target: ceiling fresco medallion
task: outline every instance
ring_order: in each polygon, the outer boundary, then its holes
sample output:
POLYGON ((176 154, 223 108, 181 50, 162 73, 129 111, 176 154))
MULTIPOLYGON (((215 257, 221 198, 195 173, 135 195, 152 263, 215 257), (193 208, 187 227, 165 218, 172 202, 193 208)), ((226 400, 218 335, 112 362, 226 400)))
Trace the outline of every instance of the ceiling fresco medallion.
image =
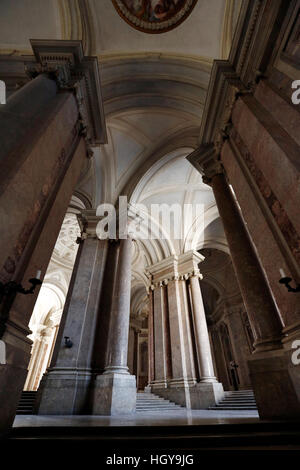
POLYGON ((133 27, 138 30, 147 33, 162 33, 171 30, 184 21, 191 12, 198 0, 112 0, 113 3, 117 11, 122 18, 133 27))

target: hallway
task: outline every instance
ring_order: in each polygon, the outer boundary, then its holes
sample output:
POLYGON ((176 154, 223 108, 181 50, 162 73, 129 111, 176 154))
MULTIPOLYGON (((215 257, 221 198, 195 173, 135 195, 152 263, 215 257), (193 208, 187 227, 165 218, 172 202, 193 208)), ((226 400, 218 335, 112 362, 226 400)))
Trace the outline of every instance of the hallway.
POLYGON ((42 0, 0 0, 0 442, 9 445, 50 443, 43 458, 51 454, 60 462, 52 443, 76 442, 76 457, 83 452, 77 441, 95 443, 94 452, 137 449, 228 450, 300 450, 300 162, 300 0, 42 0))
POLYGON ((247 451, 247 458, 262 452, 272 458, 280 456, 279 452, 300 452, 300 439, 299 422, 271 422, 259 420, 257 411, 220 411, 200 410, 188 411, 182 410, 175 413, 160 413, 160 416, 151 416, 147 413, 120 417, 104 416, 17 416, 12 430, 8 439, 5 443, 9 449, 11 445, 16 449, 26 447, 32 449, 38 444, 41 449, 48 449, 50 445, 55 445, 55 450, 62 449, 67 462, 73 454, 67 458, 66 451, 76 448, 78 439, 84 445, 83 449, 96 451, 92 444, 101 445, 100 461, 104 461, 111 455, 119 456, 130 455, 140 456, 147 462, 152 451, 157 455, 192 454, 200 462, 199 457, 203 456, 202 452, 217 451, 213 458, 215 462, 222 456, 229 458, 232 451, 234 456, 238 456, 237 451, 244 455, 247 451))

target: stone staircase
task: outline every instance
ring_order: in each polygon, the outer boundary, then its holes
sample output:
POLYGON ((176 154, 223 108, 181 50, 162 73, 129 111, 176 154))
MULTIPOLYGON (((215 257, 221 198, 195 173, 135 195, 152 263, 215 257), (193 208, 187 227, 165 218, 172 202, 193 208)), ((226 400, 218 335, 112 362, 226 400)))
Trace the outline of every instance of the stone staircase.
POLYGON ((137 392, 137 396, 136 411, 137 413, 152 412, 150 413, 157 412, 168 412, 184 410, 185 408, 170 401, 166 399, 160 397, 152 393, 137 392))
POLYGON ((37 392, 35 391, 23 391, 20 399, 16 414, 19 415, 30 415, 34 414, 34 408, 37 392))
MULTIPOLYGON (((165 453, 169 449, 174 449, 198 455, 202 451, 218 451, 214 458, 220 455, 228 457, 228 451, 233 451, 232 458, 243 457, 246 451, 253 452, 255 459, 253 466, 257 463, 257 451, 263 451, 264 455, 275 455, 278 460, 279 451, 288 450, 292 452, 300 450, 300 421, 290 422, 266 422, 260 421, 228 424, 221 421, 217 424, 179 425, 174 425, 167 421, 165 425, 124 425, 118 426, 88 425, 84 416, 82 426, 69 423, 63 424, 54 419, 50 426, 25 424, 19 427, 12 428, 1 448, 10 450, 10 457, 15 455, 18 446, 24 451, 20 453, 22 460, 28 451, 35 452, 37 447, 49 453, 49 447, 61 450, 63 456, 68 450, 68 465, 70 456, 74 455, 78 460, 78 452, 74 452, 74 445, 94 450, 101 454, 101 449, 105 449, 107 455, 117 452, 121 455, 144 455, 149 459, 149 450, 156 454, 165 453)), ((286 465, 286 458, 282 463, 286 465)), ((151 468, 146 466, 141 468, 151 468)))
MULTIPOLYGON (((208 408, 212 410, 257 410, 254 394, 252 390, 242 390, 240 391, 226 391, 224 399, 216 405, 208 408)), ((166 399, 160 397, 152 393, 137 392, 136 413, 153 412, 167 412, 184 410, 185 408, 166 399)), ((33 391, 23 391, 21 397, 17 410, 17 415, 30 415, 34 414, 34 408, 37 392, 33 391)))
POLYGON ((257 410, 257 408, 253 390, 241 390, 237 391, 226 391, 224 399, 214 406, 209 407, 209 409, 214 410, 257 410))

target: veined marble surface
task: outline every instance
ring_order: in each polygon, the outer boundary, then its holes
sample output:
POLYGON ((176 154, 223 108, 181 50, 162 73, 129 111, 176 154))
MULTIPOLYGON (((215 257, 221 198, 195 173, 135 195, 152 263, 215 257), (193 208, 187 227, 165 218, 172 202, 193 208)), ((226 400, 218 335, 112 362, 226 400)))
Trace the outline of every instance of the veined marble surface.
POLYGON ((72 426, 76 427, 85 426, 159 426, 205 425, 255 423, 259 422, 259 416, 257 411, 253 410, 240 411, 208 410, 194 410, 190 411, 182 410, 174 412, 153 412, 137 413, 130 415, 118 416, 96 416, 92 415, 84 416, 26 415, 20 415, 16 416, 13 427, 18 428, 32 426, 32 427, 49 426, 72 426))

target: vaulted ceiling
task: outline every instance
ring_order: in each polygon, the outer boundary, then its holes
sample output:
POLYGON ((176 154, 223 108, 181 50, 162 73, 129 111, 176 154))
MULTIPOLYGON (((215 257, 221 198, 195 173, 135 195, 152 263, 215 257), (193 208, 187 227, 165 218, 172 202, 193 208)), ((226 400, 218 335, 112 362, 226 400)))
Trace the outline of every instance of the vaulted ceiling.
POLYGON ((50 39, 82 39, 86 54, 100 56, 155 52, 170 54, 208 58, 218 58, 228 53, 228 43, 231 39, 241 0, 198 0, 192 12, 184 22, 171 31, 161 34, 148 34, 138 31, 130 26, 119 16, 110 0, 13 0, 1 0, 1 18, 0 41, 1 49, 24 51, 30 52, 29 38, 50 39))
MULTIPOLYGON (((160 242, 156 240, 142 241, 136 245, 133 268, 133 289, 143 299, 146 266, 168 255, 209 246, 226 250, 223 229, 218 220, 218 215, 211 189, 202 183, 201 178, 185 158, 197 145, 199 130, 213 59, 227 57, 235 27, 241 0, 198 0, 195 7, 187 19, 172 31, 160 34, 146 34, 131 27, 119 16, 110 0, 2 0, 0 6, 0 54, 22 55, 32 54, 29 39, 82 39, 85 55, 98 56, 108 139, 107 144, 94 148, 94 156, 88 163, 84 171, 76 193, 86 207, 95 207, 102 202, 116 203, 119 194, 126 194, 130 201, 148 206, 152 203, 202 203, 206 209, 203 237, 193 238, 190 242, 173 240, 160 242)), ((66 238, 73 221, 67 219, 55 250, 65 250, 66 264, 72 256, 71 245, 66 238)), ((136 305, 140 305, 140 301, 135 299, 136 305)))

